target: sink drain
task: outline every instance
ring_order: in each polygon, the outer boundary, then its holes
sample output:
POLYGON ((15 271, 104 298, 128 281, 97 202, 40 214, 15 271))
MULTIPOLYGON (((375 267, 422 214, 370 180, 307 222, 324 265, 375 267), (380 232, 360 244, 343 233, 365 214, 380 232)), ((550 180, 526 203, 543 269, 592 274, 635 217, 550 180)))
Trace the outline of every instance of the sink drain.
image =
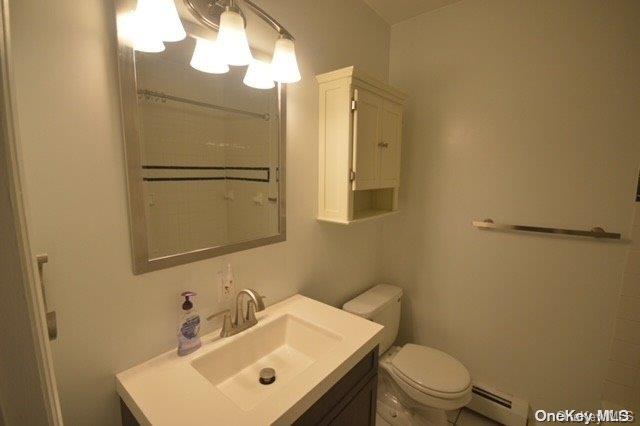
POLYGON ((259 371, 261 372, 260 373, 259 382, 264 385, 268 385, 274 383, 276 379, 276 374, 274 369, 272 368, 264 368, 259 371))

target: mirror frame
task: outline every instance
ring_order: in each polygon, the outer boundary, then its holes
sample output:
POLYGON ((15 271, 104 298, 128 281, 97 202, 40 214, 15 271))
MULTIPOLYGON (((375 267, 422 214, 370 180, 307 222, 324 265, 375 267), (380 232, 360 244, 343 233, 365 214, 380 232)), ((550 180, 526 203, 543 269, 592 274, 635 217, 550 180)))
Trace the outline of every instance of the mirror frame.
MULTIPOLYGON (((129 224, 131 243, 133 273, 137 275, 144 273, 176 266, 249 249, 286 241, 286 84, 277 83, 279 116, 278 131, 279 135, 278 146, 278 167, 275 174, 278 184, 278 234, 271 236, 224 245, 200 249, 157 258, 149 259, 147 224, 144 201, 141 156, 141 144, 137 95, 137 81, 134 51, 118 33, 118 66, 122 127, 125 155, 129 224)), ((126 0, 116 0, 116 32, 117 30, 117 16, 130 10, 127 6, 130 2, 126 0)))

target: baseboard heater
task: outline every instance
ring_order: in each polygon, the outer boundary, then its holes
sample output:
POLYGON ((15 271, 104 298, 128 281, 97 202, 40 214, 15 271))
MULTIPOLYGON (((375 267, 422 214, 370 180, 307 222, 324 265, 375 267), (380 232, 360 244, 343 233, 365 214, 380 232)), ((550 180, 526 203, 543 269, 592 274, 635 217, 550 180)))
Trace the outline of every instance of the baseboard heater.
POLYGON ((526 426, 529 412, 529 406, 528 401, 514 397, 513 395, 503 392, 485 384, 478 383, 474 383, 472 390, 472 400, 466 407, 500 423, 509 426, 526 426))

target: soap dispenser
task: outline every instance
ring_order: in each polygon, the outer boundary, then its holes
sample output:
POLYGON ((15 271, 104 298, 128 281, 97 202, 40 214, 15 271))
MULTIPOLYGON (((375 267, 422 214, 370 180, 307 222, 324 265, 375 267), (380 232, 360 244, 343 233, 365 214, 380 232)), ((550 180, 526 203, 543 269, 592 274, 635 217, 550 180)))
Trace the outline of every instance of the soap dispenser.
POLYGON ((181 317, 178 334, 178 356, 184 356, 193 352, 201 347, 201 341, 199 335, 201 319, 195 305, 195 298, 197 294, 191 291, 187 291, 180 294, 184 299, 181 308, 181 317))

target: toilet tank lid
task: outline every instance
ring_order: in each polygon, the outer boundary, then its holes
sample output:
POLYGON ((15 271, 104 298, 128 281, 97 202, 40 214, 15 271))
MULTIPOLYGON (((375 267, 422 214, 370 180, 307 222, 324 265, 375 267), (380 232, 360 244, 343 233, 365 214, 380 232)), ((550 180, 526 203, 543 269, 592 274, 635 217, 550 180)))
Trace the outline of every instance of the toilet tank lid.
POLYGON ((343 310, 357 315, 369 319, 390 303, 395 301, 402 296, 403 292, 401 288, 396 286, 385 284, 380 284, 375 286, 351 300, 347 302, 343 305, 343 310))

